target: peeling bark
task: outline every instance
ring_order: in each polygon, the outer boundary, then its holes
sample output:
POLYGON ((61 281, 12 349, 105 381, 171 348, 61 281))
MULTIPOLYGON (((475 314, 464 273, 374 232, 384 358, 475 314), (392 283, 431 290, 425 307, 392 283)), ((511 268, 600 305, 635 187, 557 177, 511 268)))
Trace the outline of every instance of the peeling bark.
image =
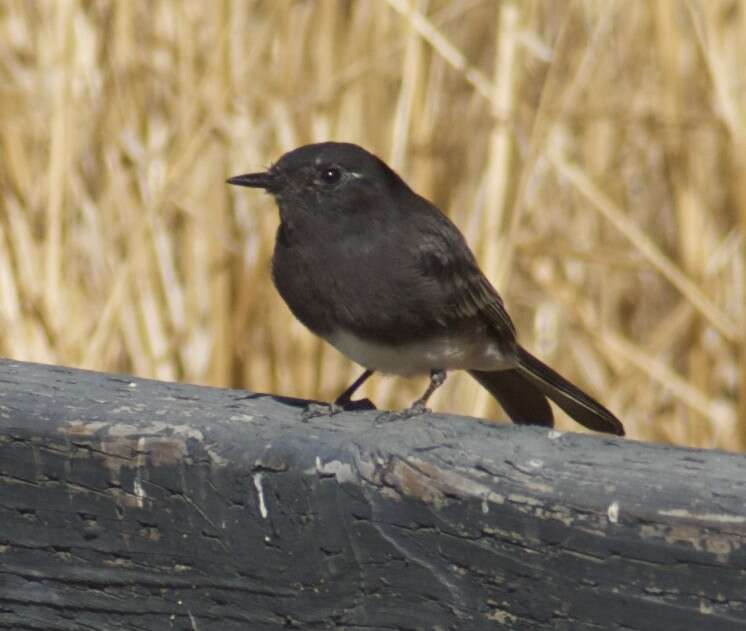
POLYGON ((746 459, 740 456, 646 444, 609 437, 572 434, 437 415, 377 425, 373 411, 300 421, 304 402, 243 392, 157 382, 50 366, 0 361, 0 628, 52 630, 136 630, 393 629, 554 629, 579 630, 742 629, 746 622, 746 459))

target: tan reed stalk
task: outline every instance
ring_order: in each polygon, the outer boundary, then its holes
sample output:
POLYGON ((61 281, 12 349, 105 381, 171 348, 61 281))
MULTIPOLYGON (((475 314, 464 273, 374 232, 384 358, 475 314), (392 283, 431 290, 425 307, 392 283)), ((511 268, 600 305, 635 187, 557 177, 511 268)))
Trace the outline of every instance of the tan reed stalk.
MULTIPOLYGON (((167 0, 108 2, 5 0, 0 7, 0 350, 3 356, 306 397, 330 399, 361 370, 299 326, 272 288, 268 270, 278 217, 272 201, 256 192, 230 190, 223 180, 233 174, 266 167, 284 151, 303 143, 333 138, 361 143, 391 162, 415 189, 438 204, 462 230, 508 304, 524 343, 623 417, 632 437, 736 450, 746 448, 746 98, 742 66, 746 55, 746 4, 723 0, 678 2, 459 0, 172 2, 167 0)), ((438 410, 503 418, 499 408, 465 375, 453 375, 433 402, 438 410)), ((375 377, 363 391, 382 407, 403 407, 419 394, 424 381, 375 377)), ((578 429, 558 414, 561 429, 578 429)))

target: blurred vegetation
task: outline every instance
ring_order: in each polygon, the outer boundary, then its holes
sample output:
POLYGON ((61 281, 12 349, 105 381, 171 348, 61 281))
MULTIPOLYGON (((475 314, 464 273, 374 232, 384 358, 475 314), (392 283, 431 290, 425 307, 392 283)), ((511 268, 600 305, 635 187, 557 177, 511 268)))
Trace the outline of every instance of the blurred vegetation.
MULTIPOLYGON (((738 450, 746 448, 746 244, 746 3, 729 0, 520 0, 276 0, 160 1, 4 0, 0 5, 0 323, 0 353, 13 358, 307 397, 332 398, 360 370, 296 323, 272 287, 268 269, 278 214, 269 196, 225 186, 225 177, 268 166, 285 151, 308 142, 332 139, 354 141, 376 152, 459 224, 510 309, 525 345, 615 410, 635 438, 738 450)), ((498 407, 466 375, 453 375, 433 400, 435 409, 503 419, 498 407)), ((420 393, 425 381, 375 377, 364 392, 381 406, 404 406, 420 393)), ((579 428, 560 418, 560 427, 579 428)))

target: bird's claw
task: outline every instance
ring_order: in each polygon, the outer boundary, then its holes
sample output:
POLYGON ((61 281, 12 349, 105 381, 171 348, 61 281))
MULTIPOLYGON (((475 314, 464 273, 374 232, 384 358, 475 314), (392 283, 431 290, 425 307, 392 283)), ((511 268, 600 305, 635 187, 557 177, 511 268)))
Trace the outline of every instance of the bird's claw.
POLYGON ((398 412, 388 411, 389 412, 384 412, 376 416, 374 423, 376 425, 381 425, 401 420, 403 419, 402 415, 398 412))
POLYGON ((326 416, 330 417, 343 411, 345 409, 335 403, 310 403, 303 412, 301 418, 302 422, 306 423, 314 418, 326 416))
POLYGON ((427 408, 424 403, 417 401, 408 408, 398 412, 389 411, 378 415, 375 420, 375 424, 379 425, 397 421, 410 419, 431 412, 430 408, 427 408))
POLYGON ((308 422, 314 418, 327 416, 330 417, 345 411, 356 411, 377 410, 376 406, 367 398, 362 400, 327 403, 318 403, 316 402, 308 404, 301 417, 302 422, 308 422))
POLYGON ((412 405, 401 412, 401 416, 405 418, 411 418, 425 414, 430 413, 432 410, 426 406, 425 402, 419 401, 415 401, 412 405))

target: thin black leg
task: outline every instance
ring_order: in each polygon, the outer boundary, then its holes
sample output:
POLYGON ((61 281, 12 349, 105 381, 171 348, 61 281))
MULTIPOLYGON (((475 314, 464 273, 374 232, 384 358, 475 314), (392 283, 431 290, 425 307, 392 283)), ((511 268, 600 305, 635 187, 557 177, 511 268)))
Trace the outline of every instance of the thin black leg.
MULTIPOLYGON (((372 375, 374 371, 369 369, 366 369, 347 389, 338 396, 334 403, 344 409, 348 409, 348 406, 353 403, 352 400, 352 396, 361 385, 372 375)), ((368 409, 375 409, 374 407, 368 409)))
POLYGON ((352 401, 351 397, 360 386, 373 374, 373 370, 366 369, 343 393, 341 393, 333 403, 310 403, 302 415, 302 420, 306 422, 313 418, 321 416, 332 416, 343 411, 376 410, 375 406, 368 398, 364 399, 352 401))

